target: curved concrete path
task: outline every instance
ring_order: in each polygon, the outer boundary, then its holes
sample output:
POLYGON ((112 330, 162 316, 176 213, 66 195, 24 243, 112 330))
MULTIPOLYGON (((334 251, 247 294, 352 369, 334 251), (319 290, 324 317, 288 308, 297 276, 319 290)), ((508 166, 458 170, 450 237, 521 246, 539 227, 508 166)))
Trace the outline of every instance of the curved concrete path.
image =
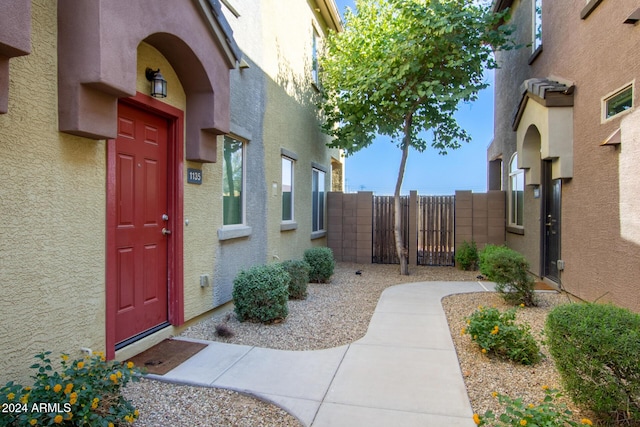
POLYGON ((441 301, 443 297, 450 294, 493 290, 492 284, 477 282, 417 282, 389 287, 382 293, 365 336, 349 345, 318 351, 286 351, 197 340, 209 344, 206 348, 163 376, 148 374, 149 378, 178 383, 230 389, 249 394, 278 405, 309 426, 416 426, 473 427, 472 411, 441 301))

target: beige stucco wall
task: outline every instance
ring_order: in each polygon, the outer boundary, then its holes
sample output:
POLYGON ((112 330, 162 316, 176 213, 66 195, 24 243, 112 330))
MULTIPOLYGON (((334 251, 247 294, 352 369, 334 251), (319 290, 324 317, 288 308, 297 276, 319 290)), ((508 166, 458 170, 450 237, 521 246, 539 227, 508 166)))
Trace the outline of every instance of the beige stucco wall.
POLYGON ((0 174, 3 178, 0 187, 0 210, 2 214, 0 248, 0 384, 10 380, 27 381, 33 355, 43 350, 78 355, 80 346, 103 350, 105 339, 105 264, 104 259, 105 237, 105 142, 89 140, 59 133, 57 118, 57 40, 56 1, 34 0, 32 4, 32 42, 31 55, 12 59, 11 64, 8 113, 0 116, 0 174))
MULTIPOLYGON (((263 10, 263 22, 277 22, 287 16, 286 25, 272 25, 266 28, 263 37, 266 61, 263 68, 269 76, 267 83, 267 106, 264 133, 265 146, 266 178, 271 195, 268 199, 268 255, 274 260, 301 258, 304 250, 313 245, 326 245, 326 238, 311 240, 312 210, 311 190, 312 162, 325 166, 325 192, 331 188, 331 153, 324 147, 328 139, 319 129, 315 103, 319 100, 319 94, 312 84, 311 70, 312 66, 312 43, 314 26, 320 37, 324 32, 324 24, 319 15, 315 14, 307 2, 272 0, 263 10), (281 147, 299 156, 294 165, 294 220, 298 226, 296 230, 281 231, 281 147)), ((333 157, 340 158, 335 152, 333 157)))

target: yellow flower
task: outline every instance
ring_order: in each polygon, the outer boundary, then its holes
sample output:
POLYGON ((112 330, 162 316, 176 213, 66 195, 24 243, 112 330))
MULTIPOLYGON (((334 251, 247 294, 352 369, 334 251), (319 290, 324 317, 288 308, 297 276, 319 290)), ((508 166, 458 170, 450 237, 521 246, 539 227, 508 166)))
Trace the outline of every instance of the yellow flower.
POLYGON ((480 425, 481 421, 479 415, 476 413, 474 413, 473 416, 473 421, 474 421, 476 425, 480 425))
POLYGON ((9 400, 13 400, 15 398, 15 394, 11 392, 7 394, 7 399, 9 400))
POLYGON ((496 325, 491 332, 491 335, 496 335, 499 331, 499 327, 500 326, 496 325))
POLYGON ((68 383, 65 388, 64 393, 67 394, 71 393, 72 390, 74 386, 73 383, 68 383))
POLYGON ((523 418, 520 422, 521 427, 522 426, 526 426, 527 425, 527 421, 524 419, 523 418))
POLYGON ((62 386, 60 384, 56 384, 53 389, 53 391, 57 393, 61 391, 62 390, 62 386))
POLYGON ((65 419, 70 420, 71 420, 73 416, 74 415, 70 412, 67 412, 66 414, 67 418, 65 419))
POLYGON ((482 348, 481 352, 484 354, 488 353, 486 352, 488 351, 484 348, 482 348))
POLYGON ((129 361, 126 366, 127 366, 128 369, 132 369, 134 367, 134 363, 130 361, 129 361))
POLYGON ((30 425, 33 426, 37 425, 37 420, 35 419, 31 419, 30 421, 30 425))
POLYGON ((62 423, 63 419, 62 415, 59 414, 54 417, 54 421, 57 425, 58 424, 62 423))
POLYGON ((23 389, 26 391, 30 391, 31 389, 32 388, 28 386, 23 389))
POLYGON ((546 391, 547 390, 550 388, 546 385, 544 385, 543 384, 542 389, 546 391))
POLYGON ((466 325, 470 325, 471 321, 470 319, 467 319, 466 323, 468 324, 466 325))
POLYGON ((45 389, 47 392, 50 388, 50 386, 48 385, 47 386, 46 384, 45 389))
POLYGON ((495 391, 491 393, 494 398, 498 396, 498 393, 495 391))
POLYGON ((593 425, 592 421, 590 419, 584 418, 581 421, 581 423, 584 425, 591 425, 589 426, 593 425))
POLYGON ((117 374, 111 374, 109 377, 110 380, 115 384, 117 384, 118 378, 116 375, 117 374))
POLYGON ((79 363, 78 361, 77 368, 78 369, 82 369, 84 366, 84 362, 80 361, 79 363))
POLYGON ((73 405, 77 402, 77 394, 76 392, 72 392, 70 396, 70 404, 73 405))
POLYGON ((24 395, 20 398, 20 403, 25 404, 28 402, 29 395, 28 393, 24 395))
POLYGON ((134 416, 137 417, 139 416, 139 412, 138 409, 135 409, 134 412, 134 416))
POLYGON ((532 407, 533 409, 535 405, 531 403, 529 405, 528 403, 528 408, 532 409, 532 407))
POLYGON ((120 371, 116 371, 116 374, 117 378, 121 378, 122 377, 122 373, 120 371))
POLYGON ((66 362, 67 360, 68 362, 69 356, 66 354, 62 354, 61 356, 62 360, 66 362))
POLYGON ((466 332, 466 328, 462 328, 461 331, 461 335, 464 335, 466 332))
POLYGON ((114 427, 114 424, 111 422, 109 422, 108 425, 108 427, 114 427))

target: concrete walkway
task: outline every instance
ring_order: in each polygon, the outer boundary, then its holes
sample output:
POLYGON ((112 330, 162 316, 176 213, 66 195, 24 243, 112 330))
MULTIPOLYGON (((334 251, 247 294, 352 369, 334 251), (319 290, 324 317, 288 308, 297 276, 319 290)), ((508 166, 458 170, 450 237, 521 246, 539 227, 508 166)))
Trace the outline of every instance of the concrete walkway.
POLYGON ((455 293, 478 292, 494 289, 492 284, 476 282, 418 282, 390 287, 382 293, 365 336, 352 344, 319 351, 286 351, 197 340, 210 345, 164 376, 148 375, 159 380, 194 385, 225 388, 249 394, 278 405, 309 426, 427 426, 473 427, 472 411, 441 302, 442 297, 455 293))

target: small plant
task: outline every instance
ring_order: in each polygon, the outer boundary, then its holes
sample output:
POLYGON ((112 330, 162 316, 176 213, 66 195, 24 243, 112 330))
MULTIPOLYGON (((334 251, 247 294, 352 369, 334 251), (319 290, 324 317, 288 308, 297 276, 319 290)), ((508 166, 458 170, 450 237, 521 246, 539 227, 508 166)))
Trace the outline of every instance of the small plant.
POLYGON ((566 391, 576 404, 591 410, 608 425, 615 422, 621 425, 640 425, 640 364, 637 359, 640 352, 640 316, 625 309, 608 304, 583 303, 557 306, 549 313, 546 323, 546 333, 549 350, 560 374, 566 391))
POLYGON ((479 265, 481 273, 490 280, 496 283, 496 290, 506 302, 517 305, 522 304, 526 306, 533 306, 537 305, 534 288, 535 283, 528 272, 529 268, 529 264, 523 255, 505 246, 487 245, 479 254, 479 265))
POLYGON ((233 296, 235 307, 235 312, 239 321, 251 321, 267 323, 286 318, 288 314, 288 285, 290 278, 288 274, 280 264, 271 264, 251 267, 250 269, 241 271, 234 280, 233 296))
POLYGON ((455 262, 458 267, 463 270, 475 270, 477 266, 479 260, 477 247, 476 243, 472 239, 471 243, 464 241, 456 251, 455 256, 455 262))
POLYGON ((310 281, 320 283, 327 283, 333 274, 335 266, 335 262, 333 257, 333 253, 331 249, 326 247, 316 247, 305 250, 304 254, 304 260, 310 265, 311 269, 309 275, 310 281))
POLYGON ((0 404, 3 410, 0 414, 0 426, 34 426, 39 425, 82 426, 100 426, 111 427, 133 423, 140 413, 120 393, 121 388, 130 381, 138 381, 140 372, 130 361, 125 364, 114 361, 106 361, 103 353, 96 353, 92 356, 70 361, 67 353, 61 356, 61 372, 54 371, 50 357, 51 351, 46 351, 35 356, 39 361, 31 366, 37 373, 31 377, 35 380, 32 386, 26 387, 10 382, 0 389, 0 404))
POLYGON ((529 325, 515 324, 516 310, 512 309, 502 313, 497 308, 486 308, 481 306, 467 318, 467 326, 462 332, 470 335, 473 340, 479 345, 483 353, 493 353, 498 356, 507 358, 515 362, 525 365, 536 364, 540 359, 540 349, 535 339, 531 334, 529 325))
POLYGON ((229 338, 234 336, 235 334, 232 329, 232 328, 227 325, 229 324, 224 323, 220 323, 215 325, 215 327, 216 335, 223 338, 229 338))
POLYGON ((545 393, 545 397, 542 402, 536 405, 531 403, 525 405, 521 397, 514 399, 508 396, 493 392, 493 394, 505 408, 504 412, 496 418, 492 411, 487 411, 484 415, 474 414, 473 417, 475 423, 480 426, 487 424, 496 427, 509 427, 528 426, 532 427, 536 426, 543 427, 577 427, 581 425, 593 425, 591 420, 583 418, 579 424, 572 419, 573 413, 562 403, 555 403, 554 400, 561 396, 559 391, 543 386, 545 393))
POLYGON ((290 299, 305 299, 307 295, 307 285, 309 282, 309 275, 311 268, 309 264, 305 261, 299 260, 289 260, 282 263, 283 268, 286 270, 290 277, 290 280, 288 286, 290 299))

